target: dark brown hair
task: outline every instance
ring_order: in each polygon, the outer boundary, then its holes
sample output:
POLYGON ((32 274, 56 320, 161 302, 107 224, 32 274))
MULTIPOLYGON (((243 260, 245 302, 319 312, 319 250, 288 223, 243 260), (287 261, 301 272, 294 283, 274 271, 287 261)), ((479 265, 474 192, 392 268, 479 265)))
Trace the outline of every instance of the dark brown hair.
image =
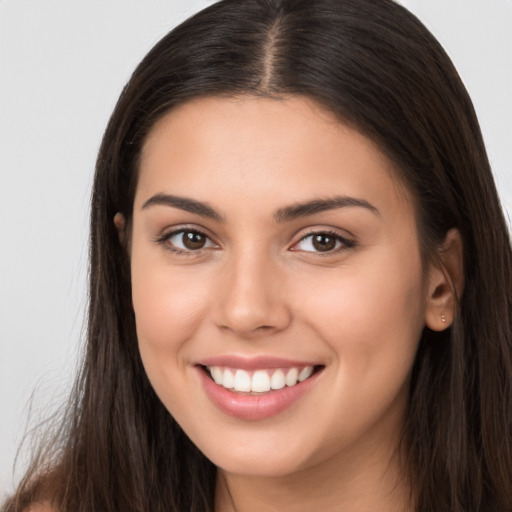
POLYGON ((175 106, 192 98, 209 95, 308 96, 375 141, 391 160, 416 201, 420 241, 424 258, 430 261, 450 227, 460 230, 464 248, 465 287, 453 326, 440 334, 424 330, 413 371, 408 416, 403 438, 417 512, 504 512, 512 509, 512 258, 508 229, 502 213, 473 106, 448 56, 416 17, 390 0, 223 0, 197 14, 165 36, 142 61, 125 88, 108 125, 98 157, 92 201, 90 256, 90 298, 87 353, 72 395, 69 411, 52 443, 47 444, 4 510, 19 511, 35 500, 47 499, 63 512, 212 511, 216 468, 196 449, 157 398, 148 381, 138 353, 127 258, 119 242, 112 220, 117 211, 130 218, 141 148, 154 123, 175 106))

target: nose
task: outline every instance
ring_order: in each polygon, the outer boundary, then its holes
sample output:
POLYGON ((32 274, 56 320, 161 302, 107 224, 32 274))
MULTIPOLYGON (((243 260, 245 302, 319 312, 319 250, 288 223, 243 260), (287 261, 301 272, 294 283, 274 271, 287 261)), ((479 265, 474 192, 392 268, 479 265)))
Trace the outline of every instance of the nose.
POLYGON ((277 263, 269 258, 253 253, 239 256, 229 263, 229 268, 222 278, 217 295, 217 315, 216 322, 219 328, 231 331, 241 338, 255 338, 279 332, 287 328, 291 321, 292 315, 286 299, 286 289, 284 276, 277 263))

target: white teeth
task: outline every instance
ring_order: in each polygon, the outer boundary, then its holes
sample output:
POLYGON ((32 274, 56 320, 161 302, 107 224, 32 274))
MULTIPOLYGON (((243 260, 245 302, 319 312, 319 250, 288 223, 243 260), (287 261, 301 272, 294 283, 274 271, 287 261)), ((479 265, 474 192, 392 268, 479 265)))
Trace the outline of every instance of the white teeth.
POLYGON ((282 370, 278 369, 273 374, 271 378, 271 389, 276 390, 284 388, 286 383, 285 382, 285 378, 284 373, 282 370))
POLYGON ((256 392, 265 392, 270 391, 271 386, 270 383, 270 377, 266 370, 258 370, 253 374, 252 378, 252 382, 251 391, 256 392))
POLYGON ((223 370, 219 367, 213 367, 209 369, 213 378, 216 383, 222 385, 223 381, 223 370))
POLYGON ((228 369, 225 369, 223 373, 223 381, 221 384, 224 388, 230 389, 234 387, 234 375, 232 371, 228 369))
POLYGON ((310 377, 313 372, 313 368, 312 366, 308 366, 308 367, 303 368, 299 374, 298 379, 299 382, 301 382, 305 380, 309 377, 310 377))
POLYGON ((286 375, 286 385, 290 387, 293 386, 297 383, 298 373, 298 369, 296 368, 291 368, 286 375))
POLYGON ((242 392, 247 392, 251 391, 251 378, 248 372, 244 370, 238 369, 235 374, 234 381, 234 390, 242 392))
POLYGON ((238 392, 246 392, 263 393, 284 388, 286 386, 291 387, 309 378, 312 374, 314 369, 312 365, 302 368, 294 367, 287 369, 265 369, 257 370, 252 373, 242 369, 233 369, 216 366, 207 367, 211 375, 216 384, 220 385, 227 389, 233 389, 238 392))

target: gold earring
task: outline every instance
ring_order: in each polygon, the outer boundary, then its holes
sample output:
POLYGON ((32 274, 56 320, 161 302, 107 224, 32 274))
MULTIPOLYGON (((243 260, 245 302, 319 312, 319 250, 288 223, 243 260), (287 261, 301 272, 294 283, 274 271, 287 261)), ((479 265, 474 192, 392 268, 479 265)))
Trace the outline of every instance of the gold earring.
POLYGON ((441 321, 444 323, 446 323, 446 317, 444 313, 442 313, 441 316, 441 321))

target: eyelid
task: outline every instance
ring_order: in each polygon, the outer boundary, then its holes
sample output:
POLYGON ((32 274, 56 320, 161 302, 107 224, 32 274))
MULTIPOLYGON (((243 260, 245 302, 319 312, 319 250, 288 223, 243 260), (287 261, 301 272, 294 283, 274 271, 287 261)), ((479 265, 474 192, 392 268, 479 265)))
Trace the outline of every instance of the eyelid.
MULTIPOLYGON (((329 256, 355 247, 357 244, 352 234, 346 235, 341 233, 338 229, 330 227, 323 228, 319 227, 303 229, 293 237, 295 240, 289 248, 289 250, 299 252, 309 253, 321 256, 329 256), (326 251, 304 250, 294 248, 305 239, 316 235, 327 235, 336 239, 336 241, 341 243, 341 246, 326 251)), ((192 256, 201 254, 204 250, 218 249, 220 246, 209 233, 209 231, 201 226, 186 224, 166 228, 161 234, 154 238, 154 242, 161 244, 166 249, 176 254, 192 256), (205 237, 209 243, 208 247, 203 247, 196 249, 183 249, 172 245, 168 243, 172 237, 185 232, 193 232, 198 233, 205 237)), ((343 233, 348 233, 344 229, 343 233)))
POLYGON ((212 236, 208 234, 208 230, 204 228, 194 225, 180 225, 167 228, 159 235, 155 237, 153 241, 158 244, 161 244, 167 250, 178 255, 183 255, 192 256, 201 254, 204 250, 208 250, 219 247, 219 243, 215 242, 212 236), (170 239, 175 236, 187 232, 192 232, 197 233, 205 237, 210 243, 207 247, 203 247, 195 250, 193 249, 184 249, 176 247, 169 243, 170 239))
POLYGON ((295 240, 289 250, 300 252, 309 253, 321 256, 329 256, 341 252, 345 250, 354 248, 357 244, 352 234, 350 238, 342 234, 338 230, 331 228, 323 228, 319 227, 317 228, 311 228, 306 231, 303 231, 296 235, 295 240), (332 237, 341 242, 341 246, 324 252, 320 251, 308 251, 295 248, 298 244, 306 239, 317 235, 327 235, 332 237))

